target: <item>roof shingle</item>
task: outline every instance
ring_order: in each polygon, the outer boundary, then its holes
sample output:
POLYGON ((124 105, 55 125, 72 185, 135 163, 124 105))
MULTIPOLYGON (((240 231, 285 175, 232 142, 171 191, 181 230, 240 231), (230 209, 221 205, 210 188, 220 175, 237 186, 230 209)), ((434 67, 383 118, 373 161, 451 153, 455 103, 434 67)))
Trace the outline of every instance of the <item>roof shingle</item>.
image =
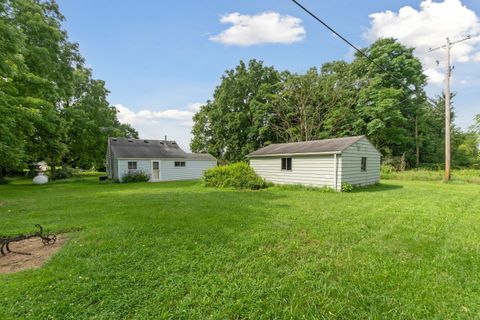
POLYGON ((356 136, 339 138, 318 140, 301 142, 274 144, 269 145, 248 154, 247 157, 293 154, 312 153, 331 153, 340 152, 344 150, 354 143, 365 137, 364 135, 360 136, 356 136))
POLYGON ((176 158, 194 160, 216 160, 211 154, 191 153, 187 153, 181 149, 175 141, 142 139, 116 138, 112 136, 109 140, 109 144, 112 152, 117 158, 142 159, 176 158))

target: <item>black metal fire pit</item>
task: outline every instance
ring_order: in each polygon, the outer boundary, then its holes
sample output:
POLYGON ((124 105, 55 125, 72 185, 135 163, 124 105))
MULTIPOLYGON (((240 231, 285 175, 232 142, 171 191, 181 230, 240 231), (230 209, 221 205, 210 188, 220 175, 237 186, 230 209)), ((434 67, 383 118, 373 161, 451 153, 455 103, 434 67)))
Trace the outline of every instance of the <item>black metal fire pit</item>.
MULTIPOLYGON (((28 239, 37 237, 41 239, 44 245, 54 244, 56 241, 56 235, 52 234, 45 234, 43 228, 40 224, 34 225, 40 230, 32 234, 27 234, 19 235, 11 237, 6 237, 0 236, 0 251, 1 255, 5 255, 8 252, 12 252, 9 247, 9 244, 13 242, 17 242, 28 239)), ((28 254, 30 253, 25 253, 28 254)))

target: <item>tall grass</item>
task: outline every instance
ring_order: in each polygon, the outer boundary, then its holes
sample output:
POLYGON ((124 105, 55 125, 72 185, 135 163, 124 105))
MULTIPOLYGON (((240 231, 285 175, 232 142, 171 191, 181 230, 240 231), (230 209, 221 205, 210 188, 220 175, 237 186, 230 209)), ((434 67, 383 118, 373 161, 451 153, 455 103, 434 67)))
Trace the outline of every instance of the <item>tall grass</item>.
MULTIPOLYGON (((387 180, 397 180, 420 181, 442 181, 444 178, 444 171, 440 170, 414 169, 416 170, 409 170, 401 172, 394 172, 387 170, 382 170, 381 178, 387 180)), ((453 182, 457 182, 472 183, 480 184, 480 170, 476 169, 454 169, 451 174, 453 182)))

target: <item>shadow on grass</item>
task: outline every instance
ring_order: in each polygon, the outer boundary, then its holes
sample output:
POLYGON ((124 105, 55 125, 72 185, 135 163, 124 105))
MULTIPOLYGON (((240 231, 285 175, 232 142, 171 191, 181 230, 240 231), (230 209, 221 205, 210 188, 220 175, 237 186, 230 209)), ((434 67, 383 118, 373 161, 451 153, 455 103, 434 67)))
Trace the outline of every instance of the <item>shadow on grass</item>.
POLYGON ((370 192, 374 192, 389 191, 403 188, 403 186, 401 185, 387 184, 378 183, 378 184, 367 186, 356 187, 352 192, 353 193, 370 192))

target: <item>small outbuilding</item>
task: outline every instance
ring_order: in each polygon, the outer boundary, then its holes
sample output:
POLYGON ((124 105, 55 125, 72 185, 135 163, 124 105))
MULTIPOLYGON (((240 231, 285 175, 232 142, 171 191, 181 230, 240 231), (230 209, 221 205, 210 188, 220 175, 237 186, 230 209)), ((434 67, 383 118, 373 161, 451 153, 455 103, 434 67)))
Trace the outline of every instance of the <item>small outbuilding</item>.
POLYGON ((290 143, 272 144, 248 154, 250 165, 257 174, 268 181, 279 184, 297 184, 321 187, 329 187, 340 191, 342 183, 348 183, 354 186, 371 185, 380 181, 380 164, 381 154, 364 135, 358 136, 290 143))
POLYGON ((109 178, 122 180, 122 177, 131 172, 136 172, 141 171, 149 175, 152 182, 164 181, 197 179, 201 177, 204 171, 217 165, 217 159, 210 154, 202 153, 187 153, 181 149, 175 141, 138 139, 120 138, 112 137, 108 139, 107 156, 106 162, 107 166, 107 174, 109 178))

